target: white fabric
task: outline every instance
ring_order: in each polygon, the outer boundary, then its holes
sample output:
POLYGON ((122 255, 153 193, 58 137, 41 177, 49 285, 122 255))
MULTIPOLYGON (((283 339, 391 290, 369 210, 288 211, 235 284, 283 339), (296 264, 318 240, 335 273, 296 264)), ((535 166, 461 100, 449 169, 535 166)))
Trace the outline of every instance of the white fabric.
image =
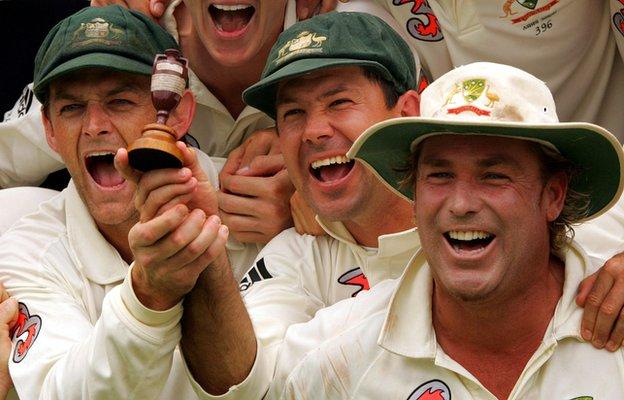
MULTIPOLYGON (((147 398, 156 398, 163 385, 170 370, 165 366, 172 362, 174 350, 180 338, 181 305, 162 313, 146 310, 135 298, 127 282, 128 266, 113 247, 102 237, 75 189, 71 181, 69 187, 52 199, 42 204, 38 212, 25 217, 0 238, 0 274, 9 293, 28 308, 30 316, 39 316, 41 323, 37 335, 21 362, 9 361, 11 374, 19 396, 26 399, 45 398, 127 398, 132 393, 145 393, 147 398)), ((18 335, 14 339, 27 340, 27 334, 18 335)), ((182 378, 177 381, 188 385, 188 381, 182 378)))
POLYGON ((611 22, 613 14, 624 7, 619 0, 601 0, 589 3, 584 0, 539 0, 533 10, 524 6, 518 1, 431 0, 425 2, 382 0, 375 0, 388 10, 411 37, 410 44, 418 50, 422 64, 428 68, 435 79, 457 66, 479 61, 486 61, 511 65, 524 70, 545 81, 555 98, 560 121, 582 121, 595 123, 608 129, 621 141, 624 137, 624 115, 621 111, 622 89, 624 85, 624 65, 616 47, 616 41, 624 48, 624 39, 611 22), (441 29, 440 35, 431 36, 436 21, 441 29))
MULTIPOLYGON (((230 389, 222 398, 252 398, 240 396, 240 391, 257 394, 257 398, 261 398, 269 384, 275 361, 275 357, 287 328, 294 324, 310 320, 318 310, 352 296, 384 279, 399 277, 419 241, 415 229, 379 237, 379 251, 373 252, 357 244, 342 223, 321 223, 329 236, 298 235, 294 229, 286 230, 269 242, 258 256, 258 260, 241 283, 241 290, 259 342, 264 351, 256 356, 256 368, 247 378, 246 382, 230 389), (257 375, 265 377, 263 382, 257 375), (267 272, 272 278, 266 278, 267 272)), ((202 392, 198 384, 193 384, 203 398, 213 398, 202 392)))
POLYGON ((596 218, 574 227, 575 234, 574 239, 581 244, 588 255, 598 266, 602 266, 609 258, 624 251, 624 196, 621 196, 617 203, 607 212, 596 218))
POLYGON ((2 213, 0 213, 0 235, 6 231, 9 227, 23 216, 36 211, 40 203, 58 194, 58 191, 36 187, 15 187, 17 188, 0 189, 0 204, 2 208, 2 213))
MULTIPOLYGON (((271 399, 310 398, 331 398, 378 399, 382 398, 417 399, 427 387, 441 390, 445 399, 496 399, 476 378, 446 353, 437 342, 431 315, 432 277, 423 255, 419 254, 400 280, 383 282, 367 293, 352 299, 348 299, 322 311, 310 323, 296 325, 289 329, 280 353, 274 382, 267 398, 271 399)), ((583 311, 575 303, 576 290, 582 278, 588 273, 589 261, 579 246, 573 245, 566 250, 565 282, 562 295, 541 344, 528 362, 508 399, 568 399, 586 396, 596 399, 624 399, 624 348, 613 353, 597 349, 582 341, 579 330, 583 311)))

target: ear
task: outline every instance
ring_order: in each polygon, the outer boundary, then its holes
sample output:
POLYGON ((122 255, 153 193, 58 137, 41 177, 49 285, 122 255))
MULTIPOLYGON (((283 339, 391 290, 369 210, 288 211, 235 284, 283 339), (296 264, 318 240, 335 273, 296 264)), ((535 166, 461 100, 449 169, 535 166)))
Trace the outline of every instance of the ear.
POLYGON ((56 141, 56 137, 54 133, 54 129, 50 120, 48 116, 48 112, 42 104, 41 109, 41 116, 44 127, 47 142, 51 149, 58 153, 59 153, 58 149, 58 145, 56 141))
POLYGON ((558 218, 563 208, 567 194, 568 184, 568 178, 567 174, 563 172, 558 172, 549 179, 544 188, 542 194, 542 200, 545 212, 548 222, 552 222, 558 218))
POLYGON ((420 116, 420 99, 418 93, 414 90, 409 90, 400 96, 396 105, 396 109, 402 117, 415 116, 420 116))
POLYGON ((169 126, 176 130, 177 135, 176 139, 180 139, 188 130, 192 122, 195 111, 196 103, 193 94, 187 89, 184 93, 179 103, 170 116, 168 123, 169 126))

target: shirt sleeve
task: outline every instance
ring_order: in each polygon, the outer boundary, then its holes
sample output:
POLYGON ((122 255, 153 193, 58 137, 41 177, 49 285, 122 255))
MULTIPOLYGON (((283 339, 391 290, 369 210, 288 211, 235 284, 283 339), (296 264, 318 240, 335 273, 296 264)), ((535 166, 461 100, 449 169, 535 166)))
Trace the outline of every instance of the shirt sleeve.
MULTIPOLYGON (((15 349, 9 361, 10 372, 19 396, 25 399, 157 398, 164 386, 171 369, 173 354, 181 336, 179 323, 182 313, 181 304, 163 312, 152 311, 142 306, 133 294, 129 276, 105 295, 99 318, 91 307, 88 293, 78 293, 73 290, 78 282, 72 277, 46 265, 38 268, 16 262, 16 257, 2 262, 3 277, 9 268, 15 272, 5 282, 9 291, 20 303, 20 322, 13 339, 15 349)), ((66 254, 51 254, 48 259, 63 258, 66 254)))
POLYGON ((62 169, 64 165, 59 156, 48 146, 41 117, 41 104, 34 96, 31 83, 24 90, 22 95, 13 108, 5 114, 4 121, 0 123, 0 187, 4 188, 17 186, 36 185, 40 184, 49 173, 62 169))
POLYGON ((609 259, 620 252, 624 251, 624 197, 621 197, 615 205, 604 214, 594 219, 574 227, 575 234, 574 238, 592 259, 598 260, 597 266, 600 267, 609 259))

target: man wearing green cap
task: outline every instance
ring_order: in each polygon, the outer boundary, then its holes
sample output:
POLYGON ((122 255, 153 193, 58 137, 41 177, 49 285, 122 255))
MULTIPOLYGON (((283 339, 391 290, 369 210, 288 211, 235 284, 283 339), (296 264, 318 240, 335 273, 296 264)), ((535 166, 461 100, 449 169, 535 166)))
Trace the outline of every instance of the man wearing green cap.
POLYGON ((569 225, 599 216, 615 203, 624 189, 624 151, 615 137, 601 127, 586 123, 559 123, 551 93, 543 82, 519 69, 494 63, 473 63, 444 74, 421 94, 421 117, 400 118, 379 123, 362 134, 347 155, 362 161, 398 196, 411 197, 422 248, 412 259, 401 279, 382 282, 367 293, 323 310, 310 323, 293 326, 287 333, 278 358, 275 380, 267 398, 346 398, 455 399, 535 399, 554 398, 577 399, 624 398, 624 349, 606 353, 581 340, 580 325, 582 310, 575 304, 576 288, 593 266, 581 246, 571 241, 569 225))
MULTIPOLYGON (((35 63, 34 91, 44 106, 42 113, 48 144, 60 154, 72 177, 68 188, 47 202, 0 237, 0 269, 7 290, 20 304, 9 368, 19 396, 23 398, 150 398, 195 397, 176 348, 180 338, 181 301, 208 263, 222 253, 228 232, 216 216, 216 170, 207 157, 200 168, 198 158, 203 155, 177 143, 184 157, 184 168, 172 172, 194 193, 185 197, 184 203, 158 210, 158 217, 137 212, 134 202, 140 202, 134 184, 124 179, 112 165, 115 154, 138 138, 144 125, 154 122, 157 113, 151 102, 150 77, 155 55, 177 46, 173 38, 147 17, 117 6, 102 8, 87 8, 63 20, 53 28, 40 48, 35 63), (169 236, 140 237, 130 245, 129 238, 138 238, 132 227, 141 219, 149 219, 152 224, 165 224, 172 230, 169 236), (193 251, 179 251, 165 261, 146 257, 142 247, 155 241, 163 248, 171 248, 173 244, 191 244, 193 251), (195 206, 198 198, 212 200, 209 217, 195 206), (217 239, 206 234, 212 227, 216 227, 217 239), (219 245, 219 251, 210 251, 213 241, 219 245)), ((187 89, 169 119, 167 124, 180 133, 186 132, 193 116, 194 99, 187 89)))
MULTIPOLYGON (((388 189, 360 164, 345 156, 352 143, 372 124, 394 117, 418 115, 418 96, 411 88, 416 86, 414 61, 407 46, 391 28, 378 18, 361 13, 333 13, 302 22, 285 31, 271 51, 262 80, 245 92, 245 101, 275 117, 289 174, 295 185, 313 207, 328 236, 316 237, 298 235, 294 230, 286 230, 267 245, 240 284, 248 312, 240 306, 240 298, 232 291, 235 281, 219 278, 220 272, 230 270, 227 260, 210 266, 186 300, 182 346, 196 389, 233 398, 261 397, 271 379, 276 353, 289 326, 310 320, 319 309, 343 299, 353 296, 385 279, 399 277, 419 240, 411 219, 411 204, 388 189), (225 329, 221 322, 227 319, 242 321, 235 331, 225 329), (204 335, 189 335, 199 331, 204 335)), ((144 195, 146 208, 155 209, 171 200, 144 195)), ((140 228, 145 236, 150 236, 150 228, 146 224, 140 228)), ((149 193, 142 181, 138 191, 149 193)))

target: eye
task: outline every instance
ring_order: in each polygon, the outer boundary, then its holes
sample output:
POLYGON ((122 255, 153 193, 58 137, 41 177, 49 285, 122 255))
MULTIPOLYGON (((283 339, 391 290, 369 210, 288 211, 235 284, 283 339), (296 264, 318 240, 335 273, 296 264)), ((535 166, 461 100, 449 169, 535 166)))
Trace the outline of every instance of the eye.
POLYGON ((282 118, 285 119, 289 117, 293 117, 295 116, 304 114, 304 113, 303 109, 293 108, 283 111, 282 118))
POLYGON ((330 107, 340 107, 338 106, 349 104, 353 102, 350 99, 346 98, 341 98, 336 100, 335 100, 330 103, 330 107))
POLYGON ((67 104, 61 107, 59 112, 61 113, 59 114, 66 114, 75 112, 82 109, 84 105, 77 103, 70 103, 72 104, 67 104))
POLYGON ((438 172, 432 172, 426 175, 429 180, 439 181, 452 179, 453 175, 453 174, 449 172, 444 172, 440 171, 438 172))
POLYGON ((485 174, 484 175, 484 179, 489 180, 500 181, 505 180, 509 180, 509 177, 506 175, 501 173, 495 172, 489 172, 485 174))
POLYGON ((115 107, 125 107, 130 106, 135 104, 135 102, 129 99, 125 98, 116 98, 109 101, 109 105, 115 107))

